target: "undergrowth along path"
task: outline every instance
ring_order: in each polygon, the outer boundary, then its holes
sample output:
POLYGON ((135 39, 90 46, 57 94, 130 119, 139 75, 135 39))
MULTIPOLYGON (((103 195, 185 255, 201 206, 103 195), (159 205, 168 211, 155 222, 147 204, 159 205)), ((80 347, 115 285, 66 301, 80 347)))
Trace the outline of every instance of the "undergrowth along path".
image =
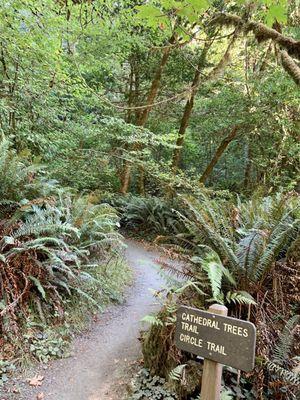
MULTIPOLYGON (((127 247, 125 256, 128 264, 133 269, 134 277, 134 283, 128 290, 128 296, 122 305, 109 307, 101 316, 99 321, 95 324, 90 332, 75 339, 73 346, 74 357, 52 362, 48 370, 44 371, 45 379, 42 386, 34 389, 26 395, 25 400, 34 400, 39 393, 43 393, 45 400, 99 400, 120 399, 121 392, 116 393, 115 388, 123 379, 123 374, 130 364, 139 358, 141 350, 138 338, 141 327, 140 320, 146 315, 157 309, 158 305, 150 289, 161 289, 164 285, 163 279, 158 273, 155 260, 160 256, 158 252, 147 250, 140 244, 131 240, 126 240, 127 247)), ((120 385, 121 391, 125 391, 124 385, 120 385)))

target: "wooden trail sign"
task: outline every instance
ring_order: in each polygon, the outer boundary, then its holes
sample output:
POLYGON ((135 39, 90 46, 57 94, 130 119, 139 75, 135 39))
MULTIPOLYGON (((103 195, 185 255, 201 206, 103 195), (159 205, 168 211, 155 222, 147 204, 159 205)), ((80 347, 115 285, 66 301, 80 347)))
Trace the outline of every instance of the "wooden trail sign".
POLYGON ((224 364, 245 371, 250 371, 254 366, 256 331, 255 327, 252 323, 229 317, 227 317, 227 307, 216 304, 209 308, 209 312, 204 311, 190 307, 182 306, 178 309, 175 336, 175 340, 176 346, 182 350, 204 357, 204 363, 201 390, 201 400, 218 400, 220 396, 222 368, 224 364))

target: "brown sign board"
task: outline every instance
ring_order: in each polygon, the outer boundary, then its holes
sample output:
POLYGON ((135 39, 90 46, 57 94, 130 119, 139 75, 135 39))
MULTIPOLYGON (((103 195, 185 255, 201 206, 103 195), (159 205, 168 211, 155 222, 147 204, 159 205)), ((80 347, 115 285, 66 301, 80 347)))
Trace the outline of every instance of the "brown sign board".
POLYGON ((238 319, 219 315, 193 308, 184 306, 180 306, 177 312, 177 317, 175 337, 176 346, 180 349, 197 355, 221 364, 227 365, 246 372, 252 370, 254 366, 256 335, 256 328, 252 323, 238 319))

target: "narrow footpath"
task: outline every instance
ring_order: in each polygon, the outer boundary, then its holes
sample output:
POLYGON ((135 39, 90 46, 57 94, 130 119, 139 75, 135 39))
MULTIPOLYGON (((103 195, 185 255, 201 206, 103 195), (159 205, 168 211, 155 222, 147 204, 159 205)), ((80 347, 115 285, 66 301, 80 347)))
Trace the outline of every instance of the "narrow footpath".
POLYGON ((155 260, 159 257, 159 253, 147 250, 139 244, 127 239, 126 260, 133 270, 135 279, 124 304, 110 307, 100 316, 99 320, 88 333, 76 338, 73 344, 73 356, 69 358, 52 362, 47 370, 43 371, 44 378, 43 385, 26 393, 26 400, 36 400, 39 393, 43 393, 45 400, 118 400, 122 399, 122 393, 115 394, 115 386, 119 384, 125 392, 122 382, 124 371, 136 360, 141 357, 140 343, 138 339, 141 327, 140 321, 145 315, 150 313, 159 307, 150 289, 158 289, 163 287, 164 283, 157 271, 155 260))

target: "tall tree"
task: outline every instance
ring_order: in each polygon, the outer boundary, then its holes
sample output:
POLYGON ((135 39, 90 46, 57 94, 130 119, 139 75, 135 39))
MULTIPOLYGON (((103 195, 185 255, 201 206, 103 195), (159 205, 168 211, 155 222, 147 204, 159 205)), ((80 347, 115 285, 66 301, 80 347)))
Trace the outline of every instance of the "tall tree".
MULTIPOLYGON (((202 52, 194 77, 192 84, 191 90, 191 94, 188 100, 187 100, 181 121, 175 148, 173 154, 172 167, 175 174, 178 169, 186 132, 192 112, 194 104, 195 97, 197 93, 200 83, 204 83, 200 78, 201 74, 201 70, 205 63, 207 53, 213 42, 213 39, 209 39, 206 43, 202 52)), ((218 79, 223 72, 226 67, 230 62, 231 57, 231 53, 238 34, 238 30, 236 30, 233 35, 222 58, 218 63, 211 71, 205 79, 205 83, 206 82, 218 79)))
MULTIPOLYGON (((147 122, 150 112, 153 107, 155 100, 157 96, 162 76, 164 70, 170 55, 171 50, 174 45, 175 41, 175 34, 173 33, 169 41, 168 45, 165 46, 163 50, 163 54, 159 64, 155 72, 147 98, 145 105, 142 110, 139 114, 136 123, 137 127, 138 126, 144 127, 147 122)), ((120 192, 125 195, 128 192, 132 167, 132 162, 125 160, 123 168, 121 183, 121 187, 120 192)), ((143 178, 144 172, 141 166, 140 173, 140 182, 139 189, 140 187, 140 192, 144 192, 143 186, 144 176, 143 178)), ((136 144, 132 150, 138 150, 140 146, 136 144)))
POLYGON ((182 148, 184 141, 186 130, 187 129, 194 105, 194 101, 200 82, 201 73, 203 68, 205 64, 207 54, 212 42, 211 40, 207 40, 201 53, 197 67, 196 67, 194 76, 191 87, 191 91, 186 103, 185 106, 180 125, 176 142, 176 147, 174 150, 172 160, 172 169, 175 174, 179 166, 182 148))
POLYGON ((222 140, 209 164, 207 166, 205 170, 201 176, 199 180, 199 183, 204 184, 213 171, 213 169, 225 151, 230 143, 235 139, 238 131, 238 127, 236 125, 227 136, 222 140))

